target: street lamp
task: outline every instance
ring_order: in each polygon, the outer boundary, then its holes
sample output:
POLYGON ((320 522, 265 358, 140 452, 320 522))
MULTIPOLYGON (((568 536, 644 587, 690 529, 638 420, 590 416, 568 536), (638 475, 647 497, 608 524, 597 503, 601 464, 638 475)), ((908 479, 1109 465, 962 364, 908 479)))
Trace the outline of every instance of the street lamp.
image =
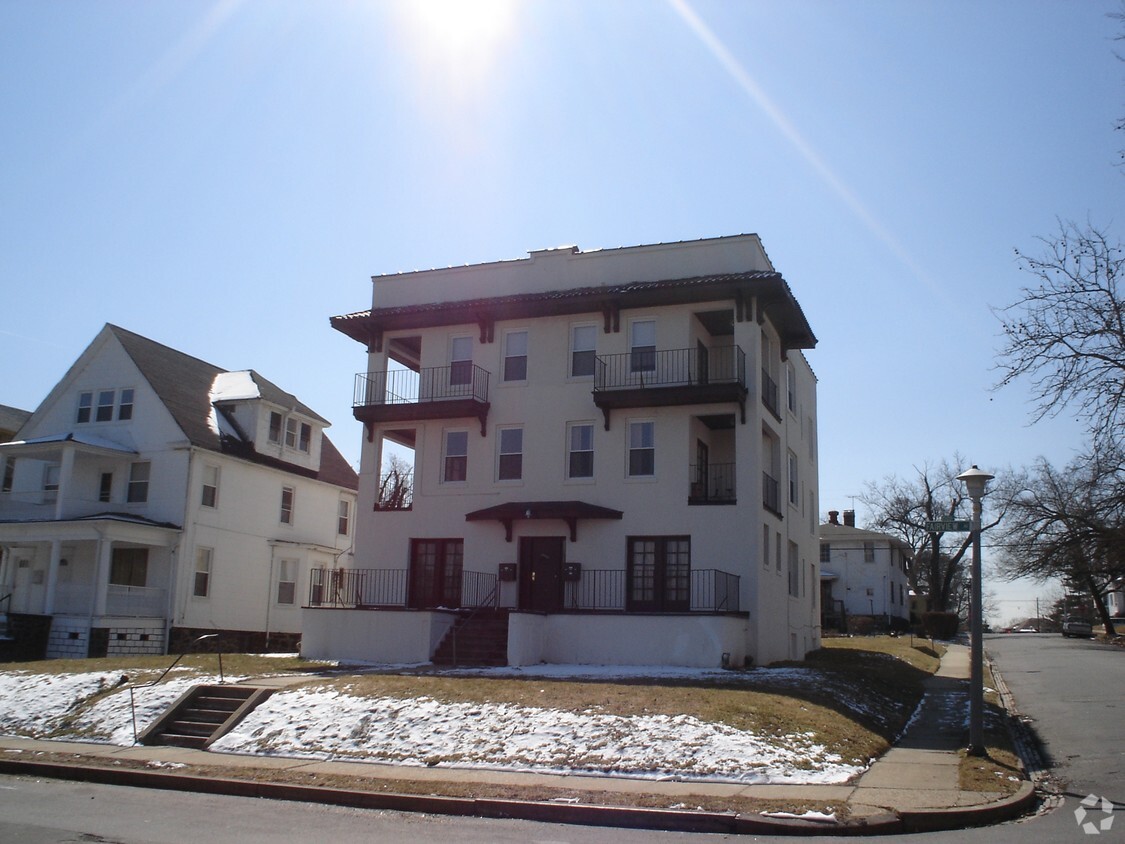
POLYGON ((982 499, 988 483, 994 476, 980 469, 976 464, 956 477, 965 484, 968 495, 972 501, 972 564, 970 646, 970 743, 968 751, 971 756, 982 756, 986 754, 983 735, 983 652, 982 627, 981 530, 982 499))

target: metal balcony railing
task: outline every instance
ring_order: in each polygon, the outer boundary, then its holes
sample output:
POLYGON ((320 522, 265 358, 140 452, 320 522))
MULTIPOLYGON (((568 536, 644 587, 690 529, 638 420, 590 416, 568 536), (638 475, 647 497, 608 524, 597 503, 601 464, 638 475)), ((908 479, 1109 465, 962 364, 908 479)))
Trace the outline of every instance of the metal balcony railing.
POLYGON ((779 404, 779 391, 777 382, 773 379, 764 367, 761 372, 762 378, 761 394, 763 403, 773 416, 780 421, 781 419, 779 404))
POLYGON ((714 384, 735 384, 746 387, 745 354, 737 345, 701 349, 697 348, 667 350, 637 349, 625 354, 598 356, 595 361, 594 393, 613 390, 700 386, 714 384))
MULTIPOLYGON (((626 570, 598 570, 582 568, 579 580, 565 582, 564 606, 565 610, 625 612, 628 578, 626 570)), ((693 569, 690 573, 690 612, 739 612, 739 576, 718 569, 693 569)))
MULTIPOLYGON (((315 607, 355 608, 368 607, 406 607, 409 576, 408 569, 336 569, 316 568, 311 570, 308 606, 315 607)), ((460 573, 461 608, 491 607, 496 605, 497 574, 465 570, 460 573)))
POLYGON ((691 485, 688 504, 719 504, 736 502, 736 489, 735 485, 736 463, 709 463, 690 466, 691 485))
POLYGON ((426 368, 418 370, 394 370, 378 372, 360 373, 356 375, 353 402, 354 408, 391 405, 405 405, 454 400, 469 400, 487 403, 488 397, 490 372, 468 362, 459 362, 450 366, 426 368))
POLYGON ((767 473, 763 471, 763 506, 771 512, 777 515, 781 516, 779 490, 779 484, 777 480, 767 473))

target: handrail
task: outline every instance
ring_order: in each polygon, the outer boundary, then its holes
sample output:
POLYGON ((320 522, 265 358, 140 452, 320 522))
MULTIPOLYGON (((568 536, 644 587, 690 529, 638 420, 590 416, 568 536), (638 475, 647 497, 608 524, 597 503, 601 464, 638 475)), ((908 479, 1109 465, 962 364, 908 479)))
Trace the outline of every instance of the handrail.
MULTIPOLYGON (((157 679, 145 684, 134 685, 129 687, 131 713, 134 736, 134 744, 138 743, 138 735, 135 711, 135 704, 134 689, 149 688, 158 684, 166 677, 185 656, 189 655, 186 649, 183 653, 179 654, 175 660, 157 679)), ((193 640, 189 646, 195 645, 202 640, 219 637, 217 633, 203 635, 193 640)), ((221 651, 217 654, 218 659, 220 678, 220 684, 225 683, 222 664, 222 655, 221 651)))
POLYGON ((495 581, 492 589, 481 603, 470 611, 467 615, 455 622, 452 631, 452 656, 454 668, 458 665, 457 650, 457 638, 459 628, 466 625, 483 610, 488 608, 497 609, 499 601, 499 581, 495 581))

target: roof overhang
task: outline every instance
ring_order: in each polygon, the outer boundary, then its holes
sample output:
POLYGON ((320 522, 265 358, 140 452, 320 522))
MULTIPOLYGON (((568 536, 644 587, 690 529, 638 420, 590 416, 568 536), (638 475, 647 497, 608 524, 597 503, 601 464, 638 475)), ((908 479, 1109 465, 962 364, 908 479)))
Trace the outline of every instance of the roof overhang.
POLYGON ((138 454, 135 450, 109 440, 84 434, 77 434, 73 432, 67 432, 20 441, 14 441, 0 444, 0 456, 50 459, 57 455, 65 447, 72 447, 76 452, 95 455, 119 457, 138 454))
POLYGON ((0 543, 8 545, 23 543, 57 541, 89 541, 101 539, 161 547, 170 547, 178 543, 183 528, 170 523, 163 523, 127 514, 103 513, 74 519, 0 522, 0 543))
POLYGON ((520 520, 561 520, 566 522, 570 531, 570 542, 577 540, 577 523, 579 519, 623 519, 623 512, 609 508, 573 500, 571 501, 544 501, 510 502, 467 513, 465 517, 466 521, 479 521, 496 520, 505 526, 505 541, 511 542, 513 522, 520 520))

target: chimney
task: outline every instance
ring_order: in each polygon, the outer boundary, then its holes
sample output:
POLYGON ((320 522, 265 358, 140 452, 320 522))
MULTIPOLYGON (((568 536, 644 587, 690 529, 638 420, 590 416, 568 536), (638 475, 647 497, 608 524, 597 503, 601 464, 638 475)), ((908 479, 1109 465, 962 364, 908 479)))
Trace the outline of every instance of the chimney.
POLYGON ((829 524, 834 525, 840 525, 838 518, 840 512, 836 510, 829 510, 828 513, 829 520, 829 524))
POLYGON ((853 528, 855 527, 855 510, 844 510, 843 513, 844 521, 844 525, 853 528))

